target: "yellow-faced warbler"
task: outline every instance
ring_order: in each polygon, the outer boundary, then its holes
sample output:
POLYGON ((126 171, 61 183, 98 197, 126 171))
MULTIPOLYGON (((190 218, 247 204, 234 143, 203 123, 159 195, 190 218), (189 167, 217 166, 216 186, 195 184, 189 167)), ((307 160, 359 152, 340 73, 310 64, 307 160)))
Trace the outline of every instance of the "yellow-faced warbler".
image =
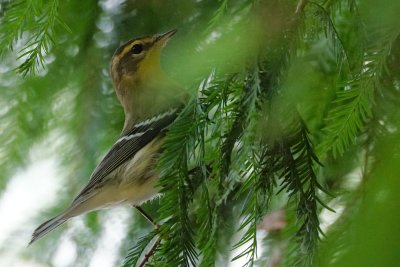
POLYGON ((72 202, 61 214, 45 222, 34 231, 30 244, 65 222, 71 218, 87 212, 121 204, 139 205, 143 202, 152 198, 158 193, 156 186, 158 175, 156 166, 166 129, 176 118, 186 98, 184 90, 172 80, 165 75, 160 66, 160 58, 161 50, 177 30, 173 30, 162 34, 132 39, 117 49, 112 58, 110 66, 110 72, 117 97, 124 109, 125 119, 122 134, 92 173, 89 181, 72 202))

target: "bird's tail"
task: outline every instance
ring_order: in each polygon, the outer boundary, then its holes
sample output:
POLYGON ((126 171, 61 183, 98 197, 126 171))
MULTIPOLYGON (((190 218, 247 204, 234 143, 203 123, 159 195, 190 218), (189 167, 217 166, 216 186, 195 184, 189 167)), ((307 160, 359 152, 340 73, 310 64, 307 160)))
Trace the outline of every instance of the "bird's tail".
POLYGON ((49 232, 56 228, 68 220, 68 218, 65 218, 62 213, 62 215, 57 216, 45 222, 35 229, 33 233, 30 241, 29 244, 30 245, 37 240, 41 238, 49 232))

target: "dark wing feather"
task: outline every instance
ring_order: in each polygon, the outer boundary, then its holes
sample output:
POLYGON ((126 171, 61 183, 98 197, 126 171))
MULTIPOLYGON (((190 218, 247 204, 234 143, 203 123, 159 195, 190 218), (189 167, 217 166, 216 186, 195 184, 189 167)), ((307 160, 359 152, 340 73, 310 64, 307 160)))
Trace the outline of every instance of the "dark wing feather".
POLYGON ((162 133, 164 129, 172 123, 176 119, 179 109, 176 108, 160 115, 147 120, 135 125, 129 130, 124 133, 117 141, 95 169, 88 183, 72 202, 74 202, 89 192, 108 175, 122 164, 133 157, 136 153, 162 133))

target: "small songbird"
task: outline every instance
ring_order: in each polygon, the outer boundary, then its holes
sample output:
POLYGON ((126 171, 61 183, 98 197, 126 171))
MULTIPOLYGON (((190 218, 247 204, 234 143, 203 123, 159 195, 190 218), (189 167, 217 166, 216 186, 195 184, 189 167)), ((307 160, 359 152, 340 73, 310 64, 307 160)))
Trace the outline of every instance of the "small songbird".
POLYGON ((71 218, 87 212, 121 204, 139 205, 143 202, 152 198, 158 193, 156 186, 158 175, 156 165, 161 149, 166 129, 176 118, 186 100, 186 95, 184 90, 161 70, 160 61, 161 50, 177 30, 172 30, 162 34, 137 38, 130 40, 117 49, 112 58, 110 72, 117 97, 124 109, 125 119, 122 134, 92 173, 89 181, 72 202, 61 214, 45 222, 34 231, 29 245, 71 218))

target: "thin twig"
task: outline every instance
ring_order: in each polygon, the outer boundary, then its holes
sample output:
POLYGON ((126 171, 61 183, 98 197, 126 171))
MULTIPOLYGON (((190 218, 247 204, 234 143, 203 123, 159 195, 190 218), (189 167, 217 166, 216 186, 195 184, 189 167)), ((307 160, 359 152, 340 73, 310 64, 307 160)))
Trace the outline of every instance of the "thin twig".
POLYGON ((148 262, 150 258, 154 253, 161 240, 159 236, 156 241, 154 243, 151 248, 145 255, 143 259, 139 265, 138 267, 144 267, 147 262, 148 262))
POLYGON ((139 206, 134 206, 134 208, 136 208, 142 215, 144 217, 157 229, 159 228, 159 225, 156 223, 155 222, 150 215, 146 212, 145 212, 143 208, 139 206))

